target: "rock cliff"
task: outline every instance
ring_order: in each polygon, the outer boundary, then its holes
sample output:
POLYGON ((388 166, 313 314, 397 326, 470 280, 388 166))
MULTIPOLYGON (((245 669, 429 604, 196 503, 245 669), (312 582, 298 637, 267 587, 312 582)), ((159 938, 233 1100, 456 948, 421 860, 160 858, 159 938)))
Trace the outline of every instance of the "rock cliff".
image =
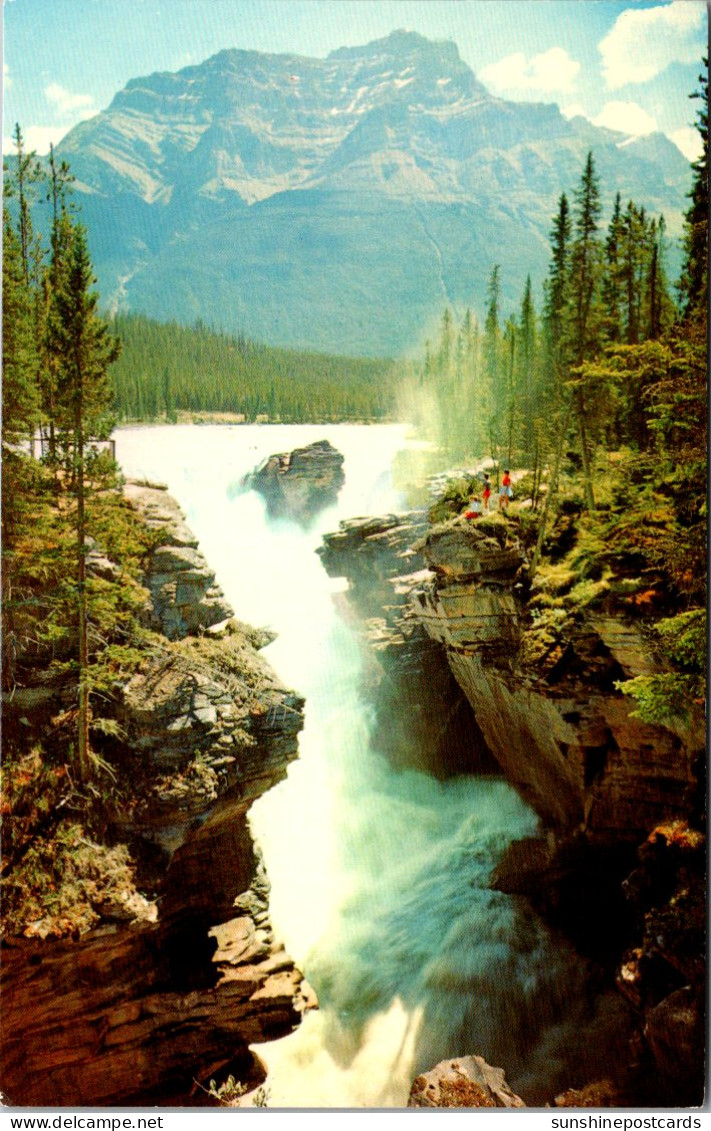
POLYGON ((528 604, 526 557, 514 523, 502 517, 474 524, 459 520, 429 528, 422 513, 342 524, 340 533, 325 537, 322 556, 328 572, 350 578, 349 599, 361 617, 365 611, 370 639, 382 651, 401 648, 402 625, 407 625, 411 649, 427 655, 427 640, 437 643, 469 704, 486 745, 499 767, 550 827, 567 832, 582 830, 589 843, 638 842, 656 823, 687 812, 687 792, 694 784, 693 763, 705 740, 699 720, 662 727, 648 725, 632 717, 630 704, 615 688, 616 681, 654 669, 649 647, 638 625, 602 611, 582 609, 555 635, 540 625, 528 604))
POLYGON ((233 612, 206 561, 197 548, 198 542, 186 523, 178 505, 161 486, 139 481, 127 481, 124 495, 141 515, 148 529, 159 532, 159 544, 154 551, 147 569, 145 581, 150 593, 149 624, 172 641, 216 624, 232 616, 233 612))
MULTIPOLYGON (((565 931, 610 980, 616 967, 618 986, 640 1015, 633 1073, 624 1068, 614 1102, 696 1103, 702 1095, 699 1055, 704 978, 702 929, 704 837, 687 826, 698 800, 698 762, 705 745, 702 719, 672 720, 668 726, 651 726, 634 717, 616 682, 660 669, 638 622, 623 615, 614 601, 586 601, 587 589, 569 609, 545 616, 531 584, 521 527, 514 518, 497 515, 473 523, 459 518, 432 527, 421 512, 342 524, 339 533, 326 536, 321 555, 330 574, 348 577, 347 605, 362 622, 378 663, 386 667, 406 648, 408 668, 426 673, 414 693, 436 716, 444 677, 432 677, 438 659, 430 650, 434 642, 469 705, 483 760, 488 756, 542 818, 542 835, 512 845, 496 869, 493 886, 531 899, 553 924, 565 931), (636 869, 634 850, 642 842, 636 869)), ((410 1102, 427 1102, 430 1079, 423 1077, 410 1102)), ((407 729, 417 715, 404 699, 401 719, 407 729)), ((451 700, 444 696, 439 720, 445 725, 451 700)))
POLYGON ((158 486, 127 484, 126 495, 159 536, 145 576, 147 620, 161 628, 137 673, 117 691, 115 707, 121 735, 106 753, 119 780, 108 838, 129 845, 138 898, 93 911, 98 924, 73 938, 48 940, 42 924, 3 942, 2 981, 3 1015, 3 1091, 11 1104, 52 1106, 185 1101, 196 1085, 224 1066, 249 1063, 247 1045, 290 1033, 313 997, 270 928, 267 883, 245 816, 253 800, 281 778, 296 754, 304 700, 280 684, 256 649, 270 638, 232 620, 216 625, 231 613, 175 503, 158 486), (188 639, 185 632, 213 625, 213 631, 188 639))
POLYGON ((394 765, 414 765, 442 777, 461 772, 483 772, 497 769, 466 700, 443 660, 440 646, 428 636, 409 599, 428 575, 423 555, 413 547, 427 529, 427 520, 420 511, 374 518, 356 518, 342 522, 337 533, 326 535, 318 552, 329 576, 348 576, 351 585, 343 603, 344 614, 351 619, 364 644, 365 672, 368 694, 374 708, 377 747, 394 765))
POLYGON ((665 727, 648 725, 633 717, 630 703, 614 688, 617 681, 654 670, 649 646, 638 626, 597 608, 580 607, 554 635, 540 627, 526 602, 526 558, 514 524, 502 519, 487 526, 461 523, 431 530, 424 539, 424 556, 434 575, 411 596, 417 614, 429 635, 444 645, 450 667, 471 704, 486 741, 506 776, 549 824, 566 831, 581 829, 588 841, 602 843, 637 842, 657 822, 686 813, 688 807, 687 791, 694 785, 693 761, 704 743, 703 728, 694 720, 665 727))
POLYGON ((274 454, 243 479, 242 488, 255 490, 265 498, 269 517, 288 517, 306 527, 323 508, 334 503, 345 480, 342 468, 344 457, 325 439, 287 453, 274 454))

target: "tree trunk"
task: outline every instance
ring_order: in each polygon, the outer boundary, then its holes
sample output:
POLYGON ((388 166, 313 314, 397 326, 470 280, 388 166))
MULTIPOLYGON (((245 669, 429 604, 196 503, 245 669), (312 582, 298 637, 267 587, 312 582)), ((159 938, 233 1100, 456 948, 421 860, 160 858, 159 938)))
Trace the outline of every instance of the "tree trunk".
POLYGON ((88 633, 86 589, 84 445, 81 398, 78 398, 75 421, 76 454, 75 477, 75 489, 77 504, 77 605, 79 661, 78 710, 78 772, 80 780, 84 783, 88 781, 90 773, 89 725, 88 650, 88 633))
POLYGON ((553 506, 553 502, 558 490, 558 483, 563 450, 571 419, 572 411, 572 398, 568 405, 564 422, 557 438, 553 469, 546 496, 535 549, 531 567, 531 581, 537 570, 547 527, 549 515, 553 506))
POLYGON ((575 394, 575 403, 581 443, 581 450, 583 469, 585 504, 589 513, 594 513, 595 505, 593 489, 592 466, 588 441, 583 396, 578 390, 575 394))

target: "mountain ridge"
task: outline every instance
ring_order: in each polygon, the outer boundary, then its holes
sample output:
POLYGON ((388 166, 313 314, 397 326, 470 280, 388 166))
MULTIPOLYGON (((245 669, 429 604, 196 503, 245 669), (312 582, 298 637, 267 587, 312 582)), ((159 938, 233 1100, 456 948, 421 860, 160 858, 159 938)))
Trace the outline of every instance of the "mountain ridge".
POLYGON ((154 317, 203 320, 277 344, 349 353, 392 354, 419 348, 446 300, 459 310, 470 306, 481 316, 490 268, 501 263, 504 301, 517 303, 527 273, 540 283, 548 261, 548 234, 559 194, 576 186, 588 149, 593 148, 602 182, 666 217, 670 236, 679 236, 690 167, 672 143, 664 137, 629 139, 579 118, 566 119, 554 103, 512 103, 489 94, 460 56, 456 43, 400 30, 364 46, 339 48, 324 59, 229 48, 177 72, 159 72, 131 80, 105 111, 71 131, 56 150, 72 167, 92 238, 94 260, 105 301, 113 309, 135 309, 154 317))

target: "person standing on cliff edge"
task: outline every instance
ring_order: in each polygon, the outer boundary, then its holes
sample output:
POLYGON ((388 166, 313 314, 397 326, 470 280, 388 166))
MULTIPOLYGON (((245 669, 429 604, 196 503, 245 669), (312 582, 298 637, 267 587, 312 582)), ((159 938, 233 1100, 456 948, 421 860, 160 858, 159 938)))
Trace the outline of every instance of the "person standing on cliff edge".
POLYGON ((508 508, 509 500, 512 496, 511 479, 509 469, 505 469, 503 476, 499 493, 498 502, 499 510, 508 508))

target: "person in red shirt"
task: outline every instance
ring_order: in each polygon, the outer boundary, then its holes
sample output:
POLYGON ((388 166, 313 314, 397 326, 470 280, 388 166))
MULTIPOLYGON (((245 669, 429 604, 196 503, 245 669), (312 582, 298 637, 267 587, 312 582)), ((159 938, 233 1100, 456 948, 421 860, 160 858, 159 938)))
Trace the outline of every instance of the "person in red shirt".
POLYGON ((505 468, 501 483, 498 502, 499 509, 504 509, 508 507, 509 501, 512 495, 510 471, 505 468))

